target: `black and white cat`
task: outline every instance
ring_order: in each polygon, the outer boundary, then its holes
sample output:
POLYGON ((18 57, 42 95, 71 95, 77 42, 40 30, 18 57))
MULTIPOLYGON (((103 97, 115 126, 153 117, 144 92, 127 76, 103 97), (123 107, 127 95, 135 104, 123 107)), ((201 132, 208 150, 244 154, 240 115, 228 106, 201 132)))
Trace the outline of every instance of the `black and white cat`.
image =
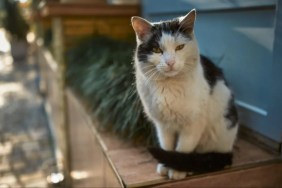
POLYGON ((138 93, 141 99, 145 112, 149 118, 154 124, 156 129, 159 142, 162 149, 152 148, 149 150, 159 162, 157 168, 157 172, 162 175, 167 176, 171 179, 183 179, 187 174, 187 172, 200 172, 218 170, 232 163, 232 150, 234 142, 236 138, 238 127, 238 118, 232 93, 228 87, 224 78, 222 71, 206 58, 200 55, 196 39, 194 33, 194 24, 196 16, 196 11, 192 10, 186 16, 175 19, 175 20, 156 23, 151 23, 144 19, 139 17, 132 17, 132 25, 135 31, 137 40, 137 46, 135 56, 136 82, 138 93))

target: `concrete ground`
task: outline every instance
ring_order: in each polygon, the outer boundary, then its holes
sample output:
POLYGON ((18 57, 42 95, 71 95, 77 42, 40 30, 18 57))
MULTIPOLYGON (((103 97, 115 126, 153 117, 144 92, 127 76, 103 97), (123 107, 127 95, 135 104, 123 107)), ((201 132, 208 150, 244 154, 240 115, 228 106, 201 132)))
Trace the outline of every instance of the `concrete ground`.
POLYGON ((26 61, 13 62, 9 52, 7 42, 3 36, 3 32, 0 28, 0 42, 2 49, 0 47, 0 188, 9 187, 37 187, 35 188, 47 187, 46 177, 50 172, 50 166, 55 163, 51 147, 50 133, 45 112, 43 106, 43 100, 39 93, 38 86, 39 76, 38 71, 38 67, 35 56, 32 54, 29 55, 26 61))

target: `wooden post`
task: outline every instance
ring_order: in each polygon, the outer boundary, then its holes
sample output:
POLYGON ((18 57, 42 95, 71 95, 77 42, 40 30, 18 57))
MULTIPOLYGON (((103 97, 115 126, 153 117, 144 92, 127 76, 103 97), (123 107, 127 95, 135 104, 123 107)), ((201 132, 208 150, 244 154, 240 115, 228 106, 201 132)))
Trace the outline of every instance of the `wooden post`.
POLYGON ((57 149, 56 150, 56 155, 57 165, 60 171, 63 171, 64 177, 65 178, 64 182, 66 186, 70 185, 69 170, 69 153, 68 148, 69 150, 68 143, 68 126, 66 120, 66 108, 65 91, 64 93, 65 87, 65 70, 64 45, 64 41, 63 22, 61 17, 52 17, 52 27, 53 39, 52 41, 53 53, 55 60, 57 63, 57 71, 56 75, 57 87, 58 91, 57 92, 57 96, 53 99, 55 104, 52 104, 57 107, 57 114, 53 113, 54 118, 55 122, 55 133, 57 149))

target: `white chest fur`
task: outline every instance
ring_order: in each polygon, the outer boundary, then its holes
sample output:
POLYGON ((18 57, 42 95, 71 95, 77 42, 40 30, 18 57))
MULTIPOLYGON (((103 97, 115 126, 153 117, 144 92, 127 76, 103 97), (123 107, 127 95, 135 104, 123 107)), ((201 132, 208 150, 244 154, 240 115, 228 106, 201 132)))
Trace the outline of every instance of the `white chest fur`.
POLYGON ((197 118, 203 111, 206 107, 208 91, 209 90, 208 86, 199 73, 195 75, 191 75, 187 77, 179 79, 169 79, 158 81, 151 82, 148 84, 142 80, 142 76, 137 77, 137 87, 146 112, 150 118, 154 121, 166 126, 172 126, 176 127, 189 125, 189 122, 197 118))

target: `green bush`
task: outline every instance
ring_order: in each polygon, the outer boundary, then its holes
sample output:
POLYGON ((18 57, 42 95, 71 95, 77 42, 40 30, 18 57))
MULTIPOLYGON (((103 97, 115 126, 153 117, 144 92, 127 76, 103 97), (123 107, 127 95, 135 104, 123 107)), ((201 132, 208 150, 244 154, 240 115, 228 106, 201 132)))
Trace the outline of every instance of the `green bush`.
POLYGON ((143 110, 134 83, 135 85, 134 69, 132 63, 134 44, 119 41, 100 36, 86 39, 85 41, 80 43, 77 47, 70 49, 66 55, 68 64, 66 74, 67 82, 86 102, 88 107, 95 118, 99 120, 99 130, 112 131, 124 139, 129 140, 136 144, 149 145, 156 143, 153 132, 153 127, 144 116, 143 110))

